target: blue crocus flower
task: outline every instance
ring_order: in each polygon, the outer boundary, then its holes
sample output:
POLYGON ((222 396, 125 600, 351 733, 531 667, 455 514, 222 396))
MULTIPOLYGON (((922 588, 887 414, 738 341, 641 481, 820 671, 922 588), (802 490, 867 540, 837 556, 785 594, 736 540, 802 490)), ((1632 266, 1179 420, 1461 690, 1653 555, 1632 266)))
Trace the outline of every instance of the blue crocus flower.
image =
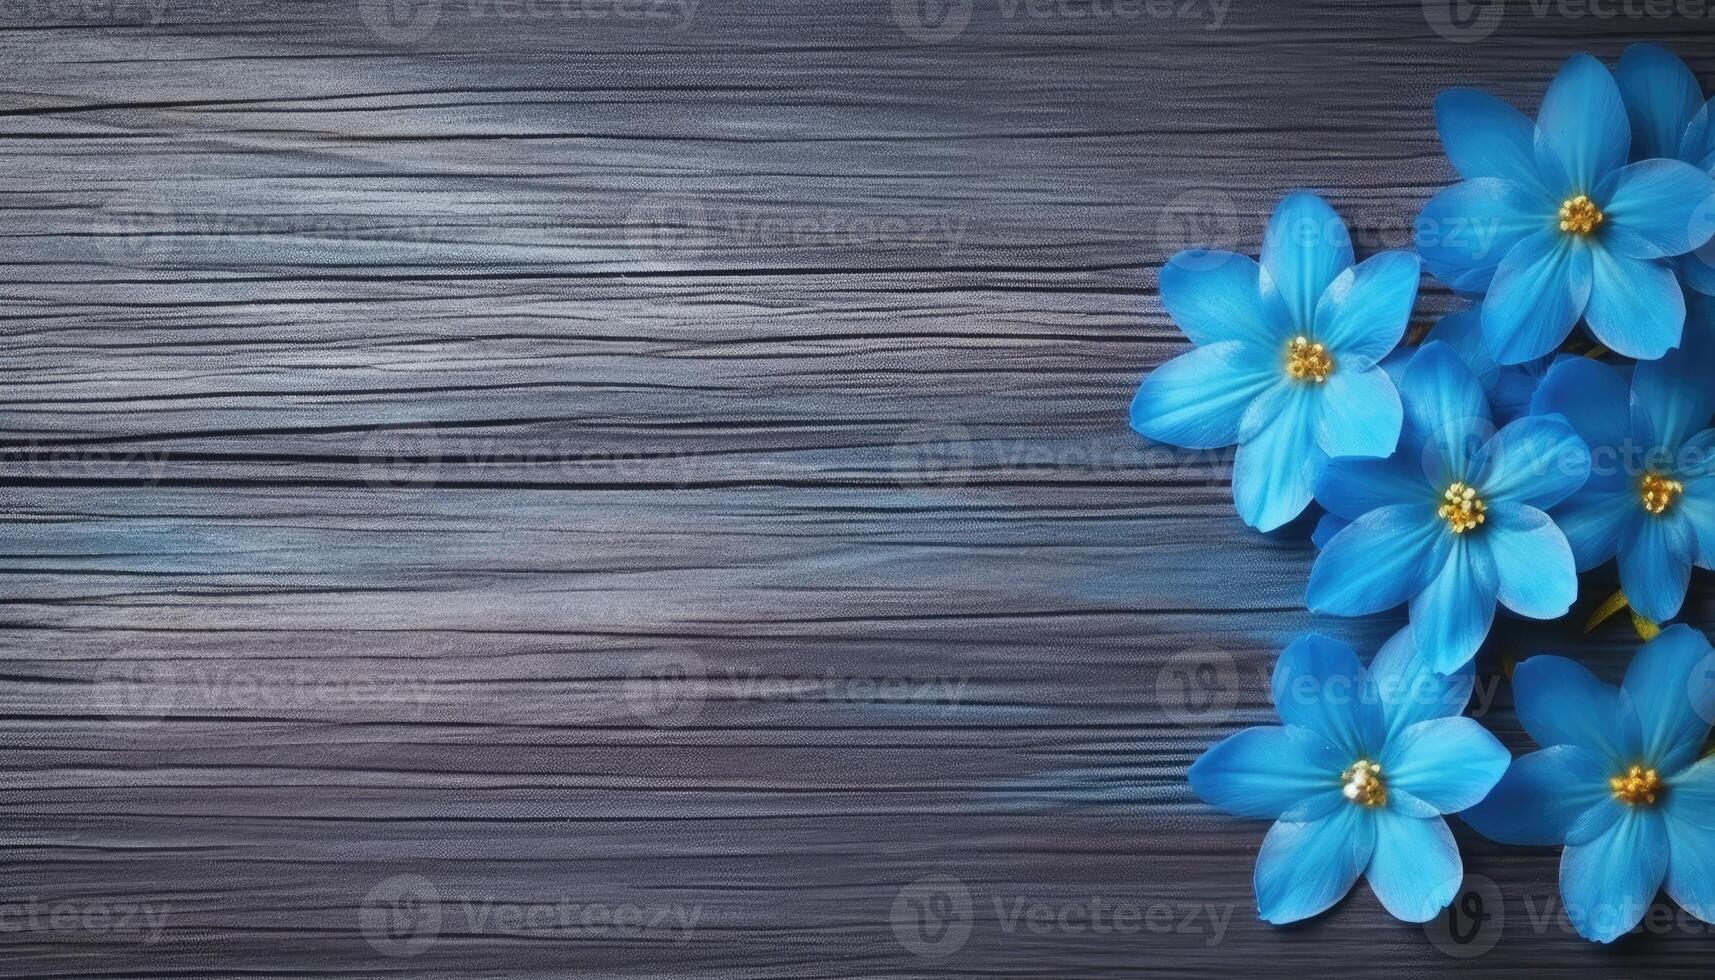
POLYGON ((1421 267, 1415 255, 1385 251, 1355 266, 1347 227, 1321 198, 1297 192, 1280 202, 1269 223, 1259 262, 1228 252, 1191 251, 1178 254, 1161 270, 1159 286, 1164 307, 1196 347, 1159 367, 1143 381, 1130 407, 1131 427, 1148 438, 1187 448, 1208 449, 1238 444, 1233 466, 1233 496, 1244 522, 1266 532, 1291 521, 1311 502, 1315 480, 1330 456, 1385 456, 1397 441, 1401 417, 1400 398, 1386 373, 1377 366, 1403 336, 1416 295, 1421 267))
POLYGON ((1706 922, 1715 922, 1715 758, 1697 759, 1715 717, 1710 677, 1715 667, 1708 641, 1687 625, 1669 627, 1639 650, 1619 688, 1600 682, 1578 663, 1556 656, 1534 656, 1516 667, 1513 679, 1518 720, 1542 749, 1515 760, 1489 797, 1462 815, 1480 833, 1503 844, 1564 845, 1558 881, 1566 914, 1581 936, 1608 943, 1637 925, 1661 886, 1684 910, 1706 922))
MULTIPOLYGON (((1442 316, 1423 339, 1425 343, 1440 341, 1450 347, 1471 370, 1483 387, 1495 424, 1503 425, 1531 413, 1531 399, 1553 359, 1543 358, 1516 365, 1498 365, 1494 360, 1480 329, 1481 303, 1472 308, 1442 316)), ((1312 533, 1312 541, 1319 550, 1351 521, 1335 513, 1324 513, 1312 533)), ((1399 388, 1405 367, 1419 348, 1403 344, 1383 361, 1382 366, 1399 388)))
POLYGON ((1436 102, 1437 124, 1450 161, 1466 180, 1437 194, 1423 209, 1418 228, 1420 251, 1430 272, 1461 293, 1486 293, 1481 325, 1497 360, 1506 365, 1552 353, 1582 317, 1598 340, 1614 351, 1635 358, 1656 359, 1680 342, 1686 303, 1670 259, 1700 247, 1715 233, 1715 225, 1698 217, 1715 197, 1715 183, 1706 173, 1678 160, 1653 159, 1627 165, 1633 131, 1618 84, 1599 60, 1580 54, 1569 61, 1550 86, 1534 126, 1518 111, 1487 94, 1457 89, 1444 92, 1436 102))
MULTIPOLYGON (((1632 123, 1632 159, 1639 160, 1654 158, 1674 158, 1715 176, 1715 100, 1704 102, 1702 89, 1690 69, 1676 55, 1656 45, 1640 44, 1627 48, 1615 73, 1632 123)), ((1674 260, 1684 283, 1702 294, 1715 295, 1715 238, 1693 252, 1688 252, 1674 260)), ((1699 214, 1695 219, 1704 224, 1715 222, 1715 212, 1699 214)))
POLYGON ((1550 512, 1569 540, 1579 570, 1589 570, 1618 555, 1621 587, 1632 609, 1658 624, 1674 617, 1682 606, 1694 562, 1708 567, 1715 558, 1715 431, 1707 428, 1715 409, 1715 358, 1708 357, 1706 341, 1692 340, 1658 361, 1638 363, 1628 382, 1616 368, 1585 358, 1568 357, 1553 366, 1532 400, 1536 412, 1562 414, 1591 448, 1592 472, 1587 484, 1550 512))
POLYGON ((1472 658, 1489 631, 1497 601, 1527 618, 1553 619, 1567 612, 1577 593, 1574 559, 1566 538, 1544 511, 1582 486, 1589 473, 1589 451, 1563 418, 1537 416, 1518 419, 1493 434, 1490 410, 1475 375, 1446 344, 1428 343, 1412 358, 1401 379, 1404 419, 1398 450, 1385 460, 1332 460, 1318 484, 1316 498, 1333 515, 1351 522, 1327 541, 1312 570, 1306 597, 1311 610, 1349 616, 1378 612, 1408 601, 1411 625, 1420 651, 1436 670, 1451 671, 1472 658))
POLYGON ((1279 925, 1316 915, 1339 901, 1362 874, 1389 913, 1415 923, 1432 919, 1456 895, 1463 874, 1460 855, 1442 814, 1457 812, 1481 800, 1505 771, 1509 753, 1473 719, 1460 717, 1474 685, 1469 667, 1442 677, 1416 655, 1409 628, 1386 643, 1366 672, 1349 646, 1313 633, 1299 638, 1280 655, 1272 680, 1273 699, 1284 727, 1254 727, 1240 731, 1210 748, 1189 770, 1190 785, 1203 800, 1236 816, 1275 820, 1265 838, 1255 867, 1254 886, 1260 918, 1279 925))

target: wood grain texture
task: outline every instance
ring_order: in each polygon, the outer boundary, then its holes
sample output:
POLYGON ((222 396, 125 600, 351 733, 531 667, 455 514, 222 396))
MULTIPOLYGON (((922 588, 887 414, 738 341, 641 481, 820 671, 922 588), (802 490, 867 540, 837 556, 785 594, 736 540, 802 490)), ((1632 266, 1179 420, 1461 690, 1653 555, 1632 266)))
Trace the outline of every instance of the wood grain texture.
MULTIPOLYGON (((1596 949, 1553 920, 1555 853, 1493 846, 1458 827, 1468 870, 1499 883, 1503 915, 1456 959, 1359 889, 1329 916, 1285 930, 1255 920, 1249 873, 1264 827, 1213 813, 1186 790, 1184 768, 1215 738, 1271 717, 1264 678, 1281 644, 1314 627, 1373 651, 1398 622, 1321 620, 1302 611, 1308 526, 1258 536, 1231 513, 1227 456, 1147 447, 1126 431, 1125 406, 1141 375, 1185 346, 1155 298, 1155 269, 1178 248, 1216 242, 1254 251, 1268 209, 1289 188, 1322 190, 1351 221, 1363 251, 1404 244, 1420 203, 1451 178, 1432 128, 1432 95, 1450 84, 1485 86, 1530 109, 1561 60, 1580 49, 1613 59, 1631 39, 1663 39, 1715 84, 1712 20, 1537 16, 1523 3, 1474 43, 1447 41, 1421 3, 1159 2, 1093 17, 978 0, 962 33, 936 42, 909 37, 889 1, 704 0, 686 7, 445 2, 431 28, 352 2, 120 1, 95 7, 19 3, 1 8, 0 221, 7 356, 0 360, 0 975, 42 977, 773 977, 1430 974, 1650 976, 1707 969, 1708 928, 1682 923, 1596 949), (1079 927, 1092 899, 1127 910, 1105 933, 1079 927)), ((1499 663, 1541 648, 1570 649, 1612 678, 1630 653, 1622 632, 1503 624, 1482 657, 1487 722, 1522 749, 1499 663)), ((1712 593, 1700 578, 1687 617, 1707 621, 1712 593)), ((1421 325, 1451 301, 1427 290, 1421 325)))

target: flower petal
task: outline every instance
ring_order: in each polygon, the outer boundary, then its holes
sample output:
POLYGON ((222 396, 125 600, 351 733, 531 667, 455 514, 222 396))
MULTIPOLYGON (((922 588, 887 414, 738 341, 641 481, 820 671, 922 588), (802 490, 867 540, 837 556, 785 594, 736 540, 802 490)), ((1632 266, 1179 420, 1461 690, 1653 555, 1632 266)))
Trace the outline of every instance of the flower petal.
POLYGON ((1706 173, 1678 160, 1651 159, 1627 166, 1607 176, 1594 193, 1601 204, 1604 221, 1600 233, 1601 242, 1615 253, 1638 259, 1655 259, 1681 255, 1707 243, 1711 235, 1700 215, 1715 194, 1715 183, 1706 173))
POLYGON ((1560 845, 1567 833, 1585 812, 1610 797, 1606 782, 1611 770, 1595 753, 1571 744, 1561 744, 1516 759, 1486 798, 1461 813, 1462 818, 1482 835, 1497 842, 1518 845, 1560 845))
POLYGON ((1384 251, 1340 273, 1322 293, 1315 308, 1315 336, 1332 350, 1340 367, 1370 368, 1396 347, 1404 335, 1416 297, 1422 268, 1417 256, 1403 251, 1384 251))
POLYGON ((1502 364, 1518 363, 1547 355, 1564 341, 1590 301, 1592 291, 1591 250, 1581 239, 1554 230, 1535 233, 1523 239, 1502 259, 1483 307, 1483 328, 1497 361, 1502 364))
POLYGON ((1615 557, 1622 532, 1638 509, 1637 498, 1630 489, 1620 490, 1587 487, 1554 508, 1551 517, 1566 537, 1572 550, 1576 567, 1580 571, 1589 570, 1615 557))
POLYGON ((1534 656, 1516 666, 1513 677, 1515 709, 1520 724, 1542 748, 1574 744, 1598 756, 1607 764, 1603 779, 1637 760, 1642 744, 1641 728, 1633 706, 1620 689, 1601 682, 1580 664, 1559 656, 1534 656))
POLYGON ((1627 48, 1622 56, 1615 74, 1631 123, 1632 155, 1639 159, 1676 157, 1687 126, 1703 104, 1703 94, 1695 77, 1682 60, 1668 50, 1654 44, 1634 44, 1627 48))
POLYGON ((1322 386, 1316 431, 1318 446, 1330 456, 1367 457, 1376 458, 1389 456, 1397 446, 1403 419, 1403 409, 1397 390, 1385 371, 1377 366, 1363 371, 1335 370, 1322 386))
POLYGON ((1681 346, 1668 352, 1659 360, 1637 364, 1633 373, 1632 390, 1653 424, 1656 443, 1671 452, 1677 451, 1690 437, 1708 427, 1715 410, 1715 355, 1715 345, 1698 333, 1688 333, 1681 346))
POLYGON ((1699 631, 1682 624, 1669 627, 1641 647, 1629 666, 1622 687, 1637 712, 1641 727, 1644 758, 1663 771, 1673 774, 1695 759, 1709 734, 1715 714, 1708 678, 1697 674, 1715 665, 1715 651, 1699 631))
POLYGON ((1479 452, 1473 463, 1477 484, 1490 506, 1511 501, 1542 508, 1553 506, 1582 487, 1589 477, 1591 464, 1590 450, 1565 418, 1554 416, 1531 416, 1514 421, 1503 428, 1479 452))
POLYGON ((1696 547, 1695 531, 1682 508, 1674 507, 1660 515, 1651 515, 1640 508, 1635 509, 1626 528, 1622 530, 1617 552, 1621 586, 1632 609, 1653 623, 1664 623, 1679 613, 1685 597, 1696 547))
POLYGON ((1272 214, 1263 242, 1261 263, 1296 329, 1308 332, 1315 323, 1315 310, 1323 293, 1339 274, 1353 264, 1354 258, 1349 234, 1343 221, 1323 199, 1308 192, 1296 192, 1283 199, 1272 214))
POLYGON ((1674 267, 1687 287, 1704 295, 1715 296, 1715 240, 1698 249, 1674 259, 1674 267))
POLYGON ((1534 153, 1535 125, 1531 120, 1507 103, 1486 93, 1470 89, 1455 88, 1443 91, 1435 100, 1436 125, 1445 151, 1454 168, 1466 179, 1493 177, 1533 184, 1539 183, 1534 153))
POLYGON ((1481 178, 1456 184, 1437 193, 1424 206, 1415 224, 1414 237, 1425 268, 1436 278, 1458 292, 1476 295, 1487 290, 1504 258, 1525 238, 1553 227, 1559 205, 1536 185, 1493 178, 1481 178))
POLYGON ((1254 727, 1237 732, 1206 750, 1190 768, 1187 778, 1193 790, 1204 802, 1236 816, 1273 819, 1307 798, 1327 791, 1339 775, 1316 766, 1300 747, 1300 742, 1281 727, 1254 727))
POLYGON ((1516 614, 1537 619, 1553 619, 1566 614, 1577 597, 1576 566, 1570 546, 1562 532, 1544 512, 1527 504, 1502 503, 1491 506, 1485 527, 1499 579, 1498 599, 1516 614))
POLYGON ((1441 342, 1451 348, 1472 371, 1485 391, 1491 390, 1497 381, 1500 372, 1481 330, 1481 303, 1467 309, 1446 315, 1437 321, 1424 338, 1424 342, 1441 342))
POLYGON ((1440 572, 1410 601, 1410 621, 1418 648, 1433 669, 1444 673, 1458 669, 1472 660, 1488 633, 1493 621, 1498 590, 1498 572, 1487 541, 1459 536, 1447 535, 1454 538, 1440 572))
POLYGON ((1532 398, 1531 412, 1540 415, 1561 414, 1593 451, 1597 447, 1616 449, 1624 446, 1631 433, 1629 425, 1631 394, 1625 379, 1611 366, 1586 357, 1566 357, 1555 362, 1547 371, 1532 398))
POLYGON ((1365 807, 1343 806, 1314 822, 1278 822, 1270 829, 1262 845, 1255 868, 1254 885, 1260 918, 1277 925, 1305 919, 1328 909, 1341 899, 1350 889, 1369 862, 1374 850, 1375 826, 1365 807))
POLYGON ((1419 651, 1409 626, 1398 631, 1381 647, 1369 669, 1366 699, 1380 706, 1384 728, 1384 744, 1390 743, 1406 728, 1423 721, 1461 715, 1468 703, 1475 684, 1474 668, 1469 662, 1449 672, 1439 674, 1419 651))
MULTIPOLYGON (((1676 820, 1708 830, 1715 830, 1715 757, 1704 757, 1688 767, 1666 777, 1668 791, 1662 800, 1662 809, 1676 820)), ((1697 696, 1700 701, 1706 699, 1711 688, 1709 676, 1695 678, 1701 690, 1697 696)))
POLYGON ((1402 451, 1384 459, 1348 458, 1331 459, 1317 483, 1316 499, 1324 508, 1349 522, 1374 509, 1395 504, 1434 502, 1437 496, 1418 461, 1402 451))
POLYGON ((1658 892, 1666 874, 1669 852, 1664 820, 1653 808, 1630 808, 1604 833, 1588 843, 1568 846, 1563 853, 1560 871, 1560 888, 1566 914, 1580 935, 1597 942, 1609 943, 1635 926, 1642 918, 1658 892))
POLYGON ((1279 374, 1268 370, 1244 344, 1228 341, 1194 349, 1162 364, 1143 380, 1130 406, 1130 427, 1148 438, 1178 446, 1197 449, 1216 448, 1236 443, 1243 414, 1254 399, 1279 381, 1279 374))
POLYGON ((1379 760, 1387 786, 1405 791, 1436 808, 1439 813, 1453 813, 1469 808, 1485 798, 1507 771, 1511 755, 1475 718, 1446 717, 1417 722, 1389 741, 1379 760))
POLYGON ((1605 248, 1588 248, 1593 284, 1584 313, 1590 331, 1597 339, 1617 353, 1642 360, 1657 359, 1679 344, 1685 320, 1685 298, 1671 266, 1664 261, 1629 258, 1605 248))
POLYGON ((1363 696, 1367 688, 1366 674, 1351 646, 1311 632, 1296 639, 1279 655, 1271 680, 1271 694, 1281 720, 1288 725, 1305 728, 1322 736, 1342 751, 1348 760, 1368 757, 1380 747, 1383 728, 1379 706, 1367 702, 1363 696))
POLYGON ((1715 922, 1715 836, 1706 829, 1675 819, 1670 811, 1663 814, 1669 852, 1667 872, 1663 884, 1669 896, 1686 911, 1704 922, 1715 922))
POLYGON ((1606 174, 1625 165, 1631 144, 1630 124, 1623 98, 1613 76, 1601 62, 1587 54, 1579 54, 1568 60, 1547 91, 1537 119, 1537 155, 1540 162, 1546 148, 1560 164, 1572 188, 1588 192, 1606 174))
POLYGON ((1328 458, 1316 445, 1316 394, 1303 385, 1295 385, 1289 396, 1278 401, 1279 412, 1237 448, 1234 461, 1232 482, 1236 510, 1247 524, 1261 531, 1271 531, 1296 518, 1313 499, 1313 489, 1328 458))
POLYGON ((1468 475, 1470 459, 1478 446, 1474 444, 1474 435, 1487 436, 1491 425, 1488 403, 1473 373, 1451 349, 1439 343, 1424 344, 1406 368, 1400 388, 1409 440, 1423 443, 1420 459, 1431 487, 1442 486, 1468 475))
POLYGON ((1366 513, 1330 540, 1313 565, 1307 591, 1307 602, 1312 611, 1345 615, 1364 615, 1397 606, 1422 589, 1440 568, 1451 545, 1444 523, 1435 517, 1433 509, 1426 505, 1393 505, 1366 513))
POLYGON ((1336 534, 1350 523, 1348 519, 1332 514, 1324 514, 1318 521, 1312 532, 1311 539, 1314 546, 1320 551, 1336 534))
POLYGON ((1159 287, 1162 303, 1177 326, 1199 347, 1224 341, 1241 341, 1264 350, 1284 346, 1292 329, 1283 307, 1265 302, 1261 266, 1249 257, 1227 252, 1193 250, 1176 254, 1160 272, 1159 287))
POLYGON ((1459 891, 1463 877, 1461 857, 1451 832, 1441 817, 1418 818, 1382 808, 1374 812, 1375 838, 1374 853, 1364 875, 1372 890, 1388 912, 1398 919, 1409 922, 1427 922, 1448 906, 1459 891))

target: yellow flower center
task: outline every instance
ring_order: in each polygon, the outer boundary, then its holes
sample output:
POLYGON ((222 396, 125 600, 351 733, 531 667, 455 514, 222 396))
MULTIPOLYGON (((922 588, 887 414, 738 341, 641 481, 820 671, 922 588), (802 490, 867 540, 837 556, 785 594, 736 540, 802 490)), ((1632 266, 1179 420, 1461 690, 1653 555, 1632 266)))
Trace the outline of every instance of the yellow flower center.
POLYGON ((1653 515, 1659 515, 1665 512, 1684 491, 1683 483, 1649 471, 1641 480, 1640 493, 1642 505, 1646 511, 1653 515))
POLYGON ((1381 778, 1381 769, 1378 763, 1366 760, 1359 760, 1341 773, 1342 794, 1346 799, 1365 807, 1373 808, 1385 804, 1387 797, 1385 784, 1381 778))
POLYGON ((1624 773, 1611 777, 1609 783, 1614 799, 1632 806, 1653 805, 1662 789, 1663 785, 1656 771, 1640 765, 1633 765, 1624 773))
POLYGON ((1603 222, 1604 216, 1600 209, 1583 193, 1564 201, 1559 210, 1559 227, 1561 231, 1581 235, 1590 235, 1603 222))
POLYGON ((1452 532, 1456 534, 1463 534, 1484 523, 1486 508, 1484 501, 1479 498, 1475 489, 1461 482, 1454 482, 1444 493, 1442 502, 1437 511, 1439 517, 1447 521, 1452 532))
POLYGON ((1294 379, 1322 384, 1334 370, 1334 361, 1322 343, 1312 341, 1303 335, 1292 339, 1288 345, 1286 371, 1294 379))

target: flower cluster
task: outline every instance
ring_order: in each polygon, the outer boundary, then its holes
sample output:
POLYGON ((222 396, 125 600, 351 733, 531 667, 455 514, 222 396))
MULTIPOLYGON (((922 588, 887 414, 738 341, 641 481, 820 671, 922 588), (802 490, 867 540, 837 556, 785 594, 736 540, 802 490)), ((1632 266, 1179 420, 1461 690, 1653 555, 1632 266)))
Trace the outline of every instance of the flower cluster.
POLYGON ((1303 191, 1285 197, 1268 223, 1259 261, 1228 252, 1186 251, 1170 260, 1158 277, 1162 305, 1195 346, 1145 377, 1131 405, 1131 427, 1150 439, 1194 449, 1234 446, 1233 503, 1246 524, 1270 532, 1319 507, 1306 601, 1311 611, 1357 617, 1406 606, 1409 622, 1365 670, 1349 647, 1312 634, 1291 645, 1278 660, 1273 691, 1283 727, 1242 730, 1204 753, 1188 776, 1200 797, 1237 815, 1274 819, 1255 868, 1258 911, 1268 922, 1291 922, 1327 910, 1363 875, 1386 908, 1399 918, 1424 922, 1450 903, 1461 878, 1460 858, 1442 815, 1460 812, 1477 831, 1501 842, 1564 845, 1561 885, 1569 916, 1583 936, 1606 943, 1634 927, 1661 886, 1692 915, 1715 922, 1715 766, 1695 762, 1715 720, 1715 697, 1703 698, 1715 661, 1705 637, 1688 626, 1656 627, 1680 613, 1693 565, 1715 569, 1715 127, 1715 108, 1681 60, 1655 45, 1627 49, 1615 73, 1587 54, 1571 58, 1549 87, 1535 120, 1480 91, 1450 90, 1436 99, 1435 119, 1450 162, 1464 180, 1430 199, 1418 219, 1417 254, 1389 250, 1357 262, 1346 227, 1325 201, 1303 191), (1520 722, 1544 749, 1515 761, 1463 712, 1473 663, 1499 607, 1538 621, 1565 616, 1578 596, 1578 574, 1612 561, 1646 644, 1618 689, 1559 657, 1530 658, 1513 675, 1520 722), (1441 319, 1415 346, 1404 344, 1423 269, 1472 305, 1441 319))

